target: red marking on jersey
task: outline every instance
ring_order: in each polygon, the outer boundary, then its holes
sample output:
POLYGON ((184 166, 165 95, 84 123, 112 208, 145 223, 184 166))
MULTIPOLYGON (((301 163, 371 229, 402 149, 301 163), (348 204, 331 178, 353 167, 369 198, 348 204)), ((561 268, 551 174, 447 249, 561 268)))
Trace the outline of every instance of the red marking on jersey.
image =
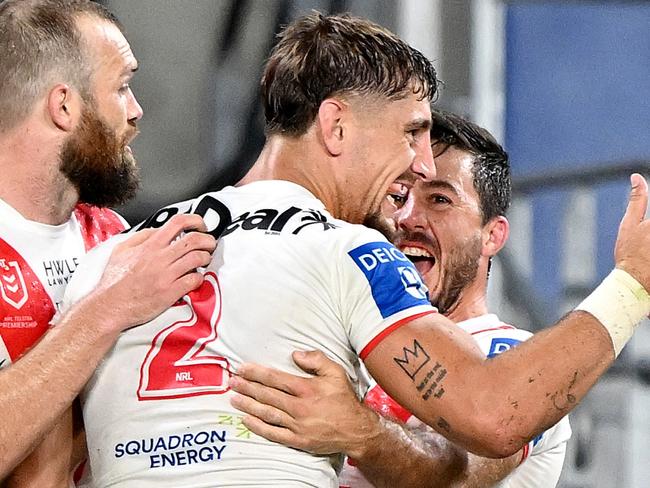
POLYGON ((81 227, 81 231, 85 246, 87 252, 94 247, 112 236, 121 232, 126 228, 115 212, 106 208, 101 208, 85 204, 78 204, 75 208, 74 213, 81 227))
POLYGON ((510 329, 515 329, 515 327, 508 325, 502 325, 504 326, 495 327, 472 332, 471 335, 475 335, 483 333, 497 330, 510 329))
POLYGON ((49 295, 36 274, 19 253, 2 239, 0 239, 0 289, 0 333, 13 363, 45 333, 55 312, 55 307, 49 295))
POLYGON ((87 464, 87 460, 85 459, 81 461, 74 471, 73 476, 73 481, 75 485, 76 486, 82 478, 84 474, 87 464))
POLYGON ((437 313, 437 310, 430 310, 425 312, 419 313, 402 319, 396 322, 381 332, 364 347, 359 356, 364 361, 369 354, 385 337, 386 337, 392 332, 402 326, 405 325, 411 321, 426 315, 433 313, 437 313))
POLYGON ((411 412, 404 408, 388 395, 379 385, 375 385, 366 395, 363 402, 384 417, 391 419, 400 423, 404 423, 412 416, 411 412))
POLYGON ((520 461, 519 464, 522 464, 528 457, 530 453, 530 443, 527 443, 522 449, 522 456, 520 461))

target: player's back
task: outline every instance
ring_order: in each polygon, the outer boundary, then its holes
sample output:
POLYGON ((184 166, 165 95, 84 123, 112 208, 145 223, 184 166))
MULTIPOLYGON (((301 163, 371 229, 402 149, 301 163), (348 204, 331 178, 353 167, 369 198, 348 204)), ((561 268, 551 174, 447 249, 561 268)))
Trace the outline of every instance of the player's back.
MULTIPOLYGON (((153 321, 124 333, 90 382, 84 396, 84 411, 92 470, 96 486, 181 487, 244 486, 338 486, 332 460, 281 446, 251 434, 241 423, 241 415, 229 405, 228 377, 243 362, 255 361, 298 374, 302 373, 290 360, 292 350, 321 349, 344 366, 354 380, 357 374, 356 352, 361 352, 384 328, 401 316, 428 309, 418 300, 389 317, 368 302, 368 282, 353 259, 347 258, 346 253, 380 239, 377 233, 334 220, 308 191, 287 182, 259 182, 240 189, 229 189, 192 201, 192 210, 205 215, 207 226, 221 236, 203 286, 153 321)), ((158 225, 175 211, 167 209, 144 225, 158 225)), ((388 261, 392 257, 380 252, 379 256, 388 261)))

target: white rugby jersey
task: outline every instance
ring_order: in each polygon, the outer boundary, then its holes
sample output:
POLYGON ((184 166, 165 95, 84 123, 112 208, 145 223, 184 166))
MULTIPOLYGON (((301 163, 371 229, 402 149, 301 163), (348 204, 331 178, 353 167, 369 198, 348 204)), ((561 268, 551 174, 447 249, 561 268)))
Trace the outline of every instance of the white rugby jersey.
MULTIPOLYGON (((501 488, 552 488, 556 486, 560 476, 564 460, 567 442, 572 435, 568 416, 524 446, 521 464, 509 475, 495 486, 501 488)), ((485 314, 456 324, 472 335, 483 352, 489 357, 495 356, 528 339, 533 334, 503 323, 493 314, 485 314)), ((422 422, 387 395, 374 381, 365 399, 367 404, 384 416, 414 428, 422 426, 422 422)), ((361 472, 346 459, 344 466, 340 475, 340 488, 374 488, 364 477, 361 472)))
MULTIPOLYGON (((343 366, 353 381, 358 380, 358 356, 365 357, 387 332, 421 315, 436 312, 427 300, 427 291, 410 261, 376 231, 331 218, 320 201, 305 189, 287 181, 259 181, 236 189, 232 187, 163 209, 135 229, 160 225, 177 212, 193 212, 204 216, 209 230, 220 239, 202 286, 151 322, 124 332, 86 387, 82 401, 94 487, 226 487, 231 486, 336 487, 339 458, 312 455, 271 442, 253 434, 242 425, 242 414, 230 406, 229 377, 242 362, 257 362, 297 374, 305 374, 291 362, 292 351, 320 349, 343 366)), ((66 303, 78 300, 96 285, 116 240, 88 255, 66 292, 66 303)))
POLYGON ((0 200, 0 368, 8 366, 15 361, 45 333, 53 316, 60 306, 67 285, 81 258, 90 248, 114 234, 123 230, 125 222, 114 211, 78 204, 68 222, 60 225, 47 225, 26 219, 6 202, 0 200))

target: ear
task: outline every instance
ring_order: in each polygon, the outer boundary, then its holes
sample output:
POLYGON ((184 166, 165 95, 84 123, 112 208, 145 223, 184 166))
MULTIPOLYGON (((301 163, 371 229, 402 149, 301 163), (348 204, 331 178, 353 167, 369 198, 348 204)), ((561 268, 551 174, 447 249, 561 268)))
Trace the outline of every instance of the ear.
POLYGON ((482 255, 485 256, 491 257, 497 254, 504 246, 509 236, 509 223, 505 216, 497 216, 490 220, 482 229, 482 255))
POLYGON ((80 116, 80 101, 78 93, 66 84, 58 84, 49 91, 47 99, 47 112, 54 125, 58 128, 67 132, 73 130, 80 116))
POLYGON ((344 132, 342 119, 348 108, 347 104, 340 100, 335 98, 328 98, 322 102, 319 108, 317 116, 319 132, 319 137, 323 142, 325 147, 331 156, 339 156, 343 149, 343 142, 344 132))

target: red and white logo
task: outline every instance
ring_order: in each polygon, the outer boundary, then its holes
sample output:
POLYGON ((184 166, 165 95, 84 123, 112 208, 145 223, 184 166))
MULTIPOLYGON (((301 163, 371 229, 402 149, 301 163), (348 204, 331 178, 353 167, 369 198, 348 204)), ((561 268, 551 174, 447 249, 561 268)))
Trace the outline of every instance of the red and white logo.
POLYGON ((17 261, 12 261, 8 262, 0 259, 0 292, 4 300, 19 311, 28 299, 28 294, 23 275, 17 261))

